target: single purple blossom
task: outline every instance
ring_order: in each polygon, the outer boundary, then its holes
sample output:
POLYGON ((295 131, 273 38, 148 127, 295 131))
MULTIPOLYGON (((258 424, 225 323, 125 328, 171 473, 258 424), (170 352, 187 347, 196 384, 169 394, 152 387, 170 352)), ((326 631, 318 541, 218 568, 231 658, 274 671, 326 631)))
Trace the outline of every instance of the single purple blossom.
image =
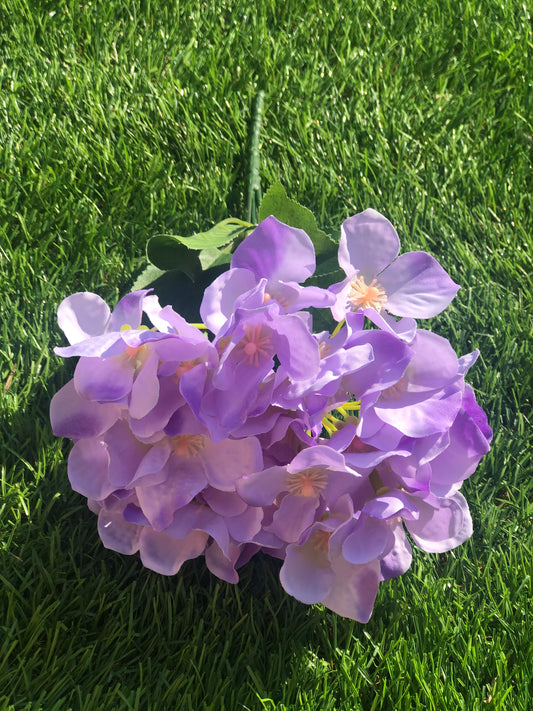
POLYGON ((399 256, 400 242, 394 227, 384 216, 372 209, 368 209, 344 221, 342 226, 338 256, 339 264, 347 275, 344 281, 329 288, 337 296, 332 311, 334 318, 340 322, 349 311, 372 310, 379 313, 384 310, 396 315, 417 318, 428 318, 436 315, 449 305, 459 288, 434 258, 426 252, 409 252, 399 256))

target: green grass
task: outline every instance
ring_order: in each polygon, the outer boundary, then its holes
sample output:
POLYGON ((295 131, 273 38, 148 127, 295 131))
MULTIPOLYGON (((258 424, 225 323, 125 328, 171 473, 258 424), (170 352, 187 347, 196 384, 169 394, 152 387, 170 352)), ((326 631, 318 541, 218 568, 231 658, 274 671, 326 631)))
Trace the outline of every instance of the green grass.
POLYGON ((337 3, 279 1, 182 3, 163 0, 3 0, 0 15, 0 582, 0 709, 20 711, 206 709, 319 710, 506 709, 526 711, 533 706, 532 572, 533 536, 531 411, 532 377, 532 236, 533 49, 531 3, 460 0, 369 1, 337 3), (449 338, 459 354, 479 347, 483 356, 468 375, 495 431, 494 447, 464 488, 476 527, 470 542, 440 557, 417 551, 409 573, 381 586, 372 619, 364 626, 292 600, 280 589, 277 561, 259 557, 246 566, 236 588, 214 579, 199 560, 190 562, 172 579, 145 570, 137 560, 106 551, 98 540, 95 518, 69 486, 65 470, 69 444, 52 438, 48 422, 49 398, 71 377, 73 366, 53 356, 52 347, 64 342, 54 319, 58 302, 73 291, 92 290, 113 304, 142 269, 146 238, 158 232, 192 233, 230 215, 244 216, 250 112, 258 89, 266 89, 261 147, 263 188, 280 178, 290 195, 314 211, 321 227, 337 235, 341 219, 370 206, 386 214, 398 229, 404 249, 429 249, 463 287, 451 308, 428 325, 449 338))

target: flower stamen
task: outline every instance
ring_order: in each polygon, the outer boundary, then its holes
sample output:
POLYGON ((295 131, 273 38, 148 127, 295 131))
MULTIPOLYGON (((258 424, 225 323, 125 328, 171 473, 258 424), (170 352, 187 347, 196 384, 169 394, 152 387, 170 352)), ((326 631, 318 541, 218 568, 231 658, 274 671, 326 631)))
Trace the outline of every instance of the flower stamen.
POLYGON ((172 438, 171 443, 173 453, 184 458, 194 458, 204 447, 204 436, 197 434, 185 434, 181 435, 178 435, 172 438))
POLYGON ((237 347, 243 351, 246 364, 255 367, 259 365, 260 359, 269 358, 272 354, 270 346, 271 340, 270 335, 266 335, 263 331, 261 325, 244 327, 245 334, 239 343, 237 347))
POLYGON ((314 466, 299 472, 288 474, 286 478, 286 483, 287 491, 291 494, 308 498, 315 496, 326 488, 328 480, 327 472, 324 467, 314 466))
POLYGON ((387 301, 386 292, 379 284, 375 278, 367 285, 363 276, 361 276, 353 279, 352 278, 350 291, 348 295, 348 301, 355 310, 362 308, 372 308, 379 313, 385 305, 387 301))

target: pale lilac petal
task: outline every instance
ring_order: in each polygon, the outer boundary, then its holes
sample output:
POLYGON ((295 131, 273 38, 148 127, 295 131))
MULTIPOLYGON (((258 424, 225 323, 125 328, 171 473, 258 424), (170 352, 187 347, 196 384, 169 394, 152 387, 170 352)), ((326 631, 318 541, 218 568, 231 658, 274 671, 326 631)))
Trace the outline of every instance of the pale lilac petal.
POLYGON ((290 377, 296 380, 306 380, 318 371, 320 360, 317 342, 302 321, 295 315, 286 315, 274 320, 272 328, 278 336, 276 340, 276 354, 290 377))
POLYGON ((375 408, 375 412, 383 422, 392 426, 409 437, 424 437, 447 430, 453 423, 460 409, 462 398, 462 393, 457 387, 451 386, 435 393, 429 398, 423 398, 416 402, 416 394, 405 394, 400 401, 379 401, 375 408))
POLYGON ((142 439, 149 438, 156 433, 164 431, 176 411, 186 403, 179 390, 179 386, 173 376, 168 377, 159 378, 159 398, 155 406, 143 417, 139 419, 132 418, 130 413, 130 426, 133 433, 138 437, 142 439))
POLYGON ((257 283, 254 274, 247 268, 234 268, 225 272, 216 279, 205 289, 200 309, 200 314, 203 322, 213 333, 217 334, 230 318, 234 311, 236 301, 244 293, 253 289, 257 283))
POLYGON ((249 504, 256 506, 267 506, 271 504, 279 493, 285 490, 287 473, 286 467, 275 466, 244 477, 236 481, 236 489, 240 496, 249 504))
POLYGON ((158 573, 165 575, 173 575, 177 573, 185 561, 199 556, 204 552, 208 537, 207 533, 200 531, 192 531, 182 539, 176 539, 167 533, 155 531, 147 527, 143 527, 140 535, 139 546, 141 559, 144 566, 158 573))
POLYGON ((493 430, 488 423, 487 415, 483 409, 477 403, 473 389, 469 384, 465 384, 462 406, 465 411, 473 420, 486 440, 488 446, 492 440, 493 436, 493 430))
POLYGON ((139 290, 127 294, 118 302, 111 316, 108 326, 108 331, 120 331, 124 325, 132 329, 137 329, 141 324, 143 308, 143 300, 148 291, 146 290, 139 290))
POLYGON ((225 519, 211 511, 208 507, 202 504, 190 503, 179 510, 175 514, 172 522, 166 531, 177 538, 185 536, 191 529, 200 530, 210 535, 217 543, 225 555, 229 556, 231 544, 226 524, 225 519))
POLYGON ((157 376, 159 361, 158 353, 152 352, 142 367, 134 381, 131 390, 131 397, 129 411, 131 418, 140 419, 146 416, 157 404, 159 397, 159 382, 157 376))
POLYGON ((102 508, 99 513, 98 518, 98 532, 103 544, 107 548, 125 555, 133 555, 139 548, 139 541, 142 527, 125 520, 121 511, 113 510, 109 510, 102 508))
POLYGON ((171 306, 166 306, 155 314, 151 309, 149 315, 150 319, 159 332, 166 334, 171 334, 178 335, 183 342, 191 346, 207 343, 205 331, 189 323, 179 314, 173 310, 171 306))
POLYGON ((312 538, 304 545, 291 544, 287 547, 285 560, 280 571, 280 581, 286 592, 302 602, 308 604, 318 603, 325 599, 332 589, 334 582, 334 575, 327 555, 317 551, 313 545, 312 538))
POLYGON ((141 443, 134 437, 126 421, 120 419, 106 434, 106 441, 109 457, 109 480, 115 488, 122 488, 130 485, 141 462, 148 450, 148 446, 141 443))
POLYGON ((366 623, 371 617, 380 582, 380 568, 378 560, 374 560, 365 565, 352 565, 339 556, 332 561, 332 567, 335 577, 335 581, 331 591, 322 601, 325 606, 341 616, 361 622, 366 623))
POLYGON ((352 276, 357 270, 368 283, 397 257, 400 247, 399 239, 395 229, 389 221, 377 211, 370 208, 349 218, 342 224, 338 258, 339 264, 348 276, 352 276))
POLYGON ((176 511, 187 504, 204 488, 207 483, 201 464, 193 459, 186 460, 173 456, 165 466, 167 474, 166 480, 158 484, 149 486, 141 485, 135 487, 140 506, 155 530, 164 530, 171 524, 176 511))
POLYGON ((457 377, 459 364, 457 356, 447 339, 429 331, 418 329, 413 345, 414 354, 406 370, 403 380, 408 391, 413 392, 441 388, 448 385, 457 377))
POLYGON ((458 370, 458 374, 465 376, 468 371, 474 364, 477 360, 480 354, 480 350, 476 349, 470 353, 463 356, 458 360, 459 365, 458 370))
POLYGON ((229 583, 235 584, 239 581, 239 577, 235 569, 235 565, 240 554, 241 547, 236 545, 231 545, 229 553, 227 557, 222 550, 214 540, 208 546, 205 552, 205 560, 208 570, 219 578, 229 583))
POLYGON ((68 457, 68 475, 70 483, 73 489, 87 498, 102 500, 111 494, 115 488, 110 482, 108 476, 109 455, 105 443, 99 439, 94 438, 90 439, 82 439, 75 443, 68 457))
POLYGON ((129 360, 119 355, 108 358, 82 357, 78 362, 74 374, 74 382, 79 394, 90 400, 105 402, 115 402, 121 400, 130 393, 133 382, 134 368, 129 360))
POLYGON ((240 542, 245 542, 252 541, 256 535, 261 529, 261 525, 264 513, 262 507, 253 507, 249 506, 243 513, 235 516, 224 518, 229 533, 234 540, 240 542))
POLYGON ((134 481, 138 481, 145 477, 161 471, 166 464, 171 453, 171 447, 167 438, 150 447, 140 462, 134 476, 134 481))
POLYGON ((430 462, 431 468, 431 476, 430 491, 439 496, 447 496, 455 487, 474 472, 481 459, 490 449, 489 442, 477 425, 466 412, 461 410, 449 431, 450 442, 448 447, 430 462))
POLYGON ((122 408, 114 403, 106 403, 102 404, 82 398, 77 392, 72 379, 53 396, 50 406, 50 417, 53 433, 59 437, 67 437, 75 439, 98 436, 110 428, 120 416, 122 408))
POLYGON ((472 522, 467 502, 459 491, 454 496, 447 499, 437 499, 434 506, 422 500, 417 502, 420 513, 419 519, 415 521, 405 521, 406 526, 414 541, 422 550, 432 553, 439 553, 449 551, 466 541, 472 534, 472 522))
POLYGON ((123 340, 121 333, 111 332, 95 336, 86 340, 80 341, 70 346, 64 347, 55 347, 53 352, 57 355, 62 357, 83 356, 90 357, 111 356, 124 352, 126 345, 123 340))
POLYGON ((368 308, 364 310, 364 316, 374 323, 380 329, 398 336, 402 340, 408 343, 412 342, 417 332, 417 325, 415 320, 411 318, 402 318, 398 321, 391 315, 383 311, 379 313, 374 309, 368 308))
POLYGON ((254 436, 240 440, 231 440, 227 439, 220 442, 207 445, 200 455, 204 465, 205 473, 210 485, 223 491, 235 491, 235 481, 244 475, 261 469, 263 465, 262 452, 259 442, 254 436))
POLYGON ((394 523, 390 521, 391 528, 394 538, 394 544, 390 551, 380 560, 381 574, 381 579, 386 580, 404 574, 409 568, 412 561, 412 550, 404 530, 403 525, 399 522, 394 523))
POLYGON ((346 375, 342 382, 348 392, 352 393, 359 399, 364 395, 380 391, 397 383, 403 375, 413 354, 413 350, 405 343, 392 334, 377 330, 369 330, 351 340, 350 346, 366 343, 370 344, 373 349, 374 359, 370 362, 352 373, 346 375))
POLYGON ((318 496, 309 497, 288 495, 282 500, 278 510, 274 514, 272 524, 265 526, 265 530, 273 533, 284 541, 290 543, 294 543, 298 541, 305 530, 314 523, 316 509, 319 503, 318 496))
POLYGON ((437 315, 448 306, 456 294, 459 288, 440 265, 435 258, 424 252, 410 252, 402 255, 378 276, 378 282, 385 290, 387 297, 386 310, 396 315, 417 318, 428 318, 437 315))
POLYGON ((207 487, 202 493, 202 497, 206 504, 216 513, 224 517, 233 517, 243 513, 249 508, 246 502, 240 497, 238 493, 231 491, 221 491, 212 487, 207 487))
POLYGON ((350 563, 359 565, 368 563, 381 556, 384 551, 391 546, 393 539, 393 535, 389 526, 386 522, 377 519, 370 516, 362 516, 355 525, 352 532, 346 538, 342 546, 342 556, 350 563))
POLYGON ((351 284, 353 275, 356 271, 352 269, 347 277, 341 282, 331 285, 328 289, 333 295, 335 300, 331 306, 331 311, 334 319, 339 322, 343 320, 346 317, 349 306, 348 305, 348 299, 352 286, 351 284))
POLYGON ((401 517, 408 520, 418 519, 419 515, 417 506, 419 499, 414 499, 407 494, 399 490, 395 490, 385 495, 377 497, 365 503, 362 510, 365 515, 385 520, 394 517, 401 517))
POLYGON ((89 292, 80 292, 65 298, 58 307, 58 323, 71 344, 76 344, 87 339, 104 333, 110 316, 110 309, 100 296, 89 292))
POLYGON ((303 282, 314 273, 316 264, 314 249, 311 239, 302 229, 290 227, 271 216, 261 222, 236 249, 232 257, 231 268, 239 267, 251 270, 258 279, 265 278, 288 282, 303 282))
POLYGON ((357 471, 371 469, 375 468, 381 462, 393 456, 396 456, 400 458, 407 457, 412 453, 405 449, 381 451, 376 449, 371 451, 353 452, 345 452, 346 462, 357 471))

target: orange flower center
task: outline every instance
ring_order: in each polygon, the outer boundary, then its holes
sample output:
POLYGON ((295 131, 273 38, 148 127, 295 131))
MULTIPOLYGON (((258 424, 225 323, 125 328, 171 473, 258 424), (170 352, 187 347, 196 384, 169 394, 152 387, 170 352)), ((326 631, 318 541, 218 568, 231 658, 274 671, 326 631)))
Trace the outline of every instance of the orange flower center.
POLYGON ((204 447, 204 436, 197 434, 185 434, 181 435, 178 435, 172 438, 171 443, 173 453, 184 458, 194 458, 204 447))
POLYGON ((327 470, 324 467, 314 466, 299 472, 288 474, 286 480, 287 491, 291 494, 309 498, 315 496, 326 488, 328 480, 327 470))
POLYGON ((364 277, 362 276, 352 279, 350 291, 347 299, 355 311, 360 308, 373 308, 379 313, 385 305, 387 301, 387 297, 384 289, 379 284, 376 279, 373 279, 370 284, 366 284, 364 277))
POLYGON ((259 365, 260 360, 272 356, 270 344, 271 339, 269 335, 263 332, 261 325, 245 327, 245 334, 237 346, 243 353, 246 364, 255 367, 259 365))

